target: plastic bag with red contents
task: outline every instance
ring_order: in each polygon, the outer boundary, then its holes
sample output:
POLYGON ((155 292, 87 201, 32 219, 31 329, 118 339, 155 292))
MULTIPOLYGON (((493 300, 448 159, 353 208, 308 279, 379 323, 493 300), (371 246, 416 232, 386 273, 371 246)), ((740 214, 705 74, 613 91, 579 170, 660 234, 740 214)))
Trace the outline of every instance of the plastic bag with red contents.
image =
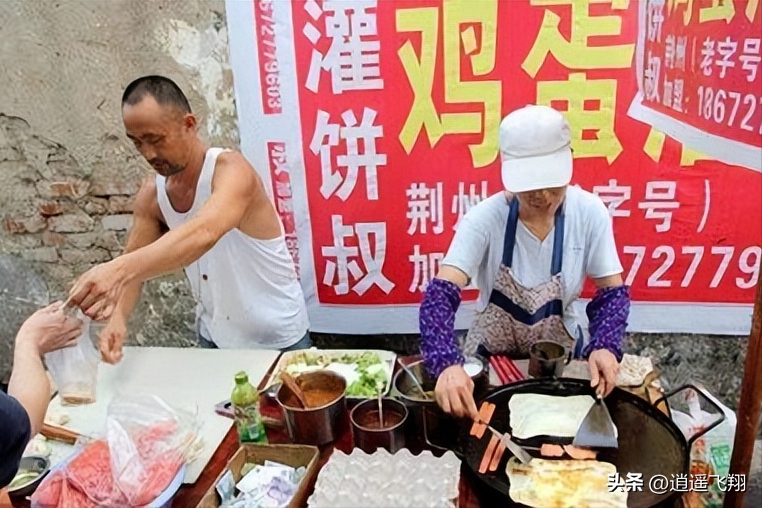
POLYGON ((114 484, 131 506, 144 506, 154 500, 169 484, 180 468, 191 456, 198 438, 198 421, 195 415, 171 407, 155 395, 132 394, 116 398, 110 405, 108 411, 106 434, 111 456, 111 465, 114 484))
POLYGON ((32 506, 36 508, 99 507, 117 508, 126 507, 141 507, 149 505, 168 487, 184 463, 191 460, 197 443, 198 425, 195 415, 174 409, 156 396, 136 394, 118 397, 108 407, 105 438, 81 444, 77 452, 69 461, 46 478, 32 497, 32 506))

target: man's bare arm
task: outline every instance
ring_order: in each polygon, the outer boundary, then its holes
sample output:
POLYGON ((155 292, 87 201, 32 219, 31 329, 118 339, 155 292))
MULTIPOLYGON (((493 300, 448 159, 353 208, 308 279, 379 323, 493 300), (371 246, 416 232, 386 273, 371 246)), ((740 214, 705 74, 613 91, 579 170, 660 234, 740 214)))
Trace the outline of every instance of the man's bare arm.
MULTIPOLYGON (((164 231, 163 220, 157 199, 155 178, 151 176, 145 179, 135 198, 133 214, 133 224, 125 248, 124 254, 132 253, 160 239, 164 231)), ((115 307, 113 317, 121 319, 126 324, 141 296, 142 281, 138 280, 127 284, 121 298, 115 307)))
POLYGON ((124 255, 121 259, 124 272, 128 282, 144 281, 189 265, 198 259, 211 249, 224 234, 239 226, 247 212, 253 196, 262 191, 260 182, 250 165, 239 153, 227 152, 220 155, 215 173, 212 195, 195 217, 179 227, 170 231, 154 242, 124 255))

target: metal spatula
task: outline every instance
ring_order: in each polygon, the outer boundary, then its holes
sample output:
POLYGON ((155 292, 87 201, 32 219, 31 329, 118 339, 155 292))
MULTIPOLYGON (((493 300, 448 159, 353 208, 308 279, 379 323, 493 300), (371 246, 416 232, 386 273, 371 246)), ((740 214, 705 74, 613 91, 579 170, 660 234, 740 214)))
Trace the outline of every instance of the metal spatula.
POLYGON ((590 448, 618 448, 618 444, 616 430, 610 414, 606 405, 601 395, 597 395, 595 402, 582 422, 577 432, 573 441, 574 446, 590 448))

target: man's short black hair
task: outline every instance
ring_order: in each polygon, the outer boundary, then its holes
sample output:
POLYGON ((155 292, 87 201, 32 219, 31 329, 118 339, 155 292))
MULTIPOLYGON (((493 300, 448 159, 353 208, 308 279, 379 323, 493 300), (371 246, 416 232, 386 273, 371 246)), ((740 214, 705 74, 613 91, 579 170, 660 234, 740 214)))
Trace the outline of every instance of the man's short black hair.
POLYGON ((177 84, 170 79, 162 76, 154 75, 150 75, 141 77, 131 82, 126 88, 122 97, 122 106, 127 105, 133 105, 137 104, 144 99, 147 94, 155 99, 158 104, 165 106, 173 106, 178 108, 184 113, 191 113, 190 105, 185 95, 177 84))

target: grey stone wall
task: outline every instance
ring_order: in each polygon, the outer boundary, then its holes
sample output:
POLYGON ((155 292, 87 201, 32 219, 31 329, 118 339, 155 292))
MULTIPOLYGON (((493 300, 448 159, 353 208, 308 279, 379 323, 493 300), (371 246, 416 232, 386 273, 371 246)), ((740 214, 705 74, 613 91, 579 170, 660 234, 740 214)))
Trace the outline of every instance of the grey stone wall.
MULTIPOLYGON (((10 367, 12 338, 22 319, 44 303, 63 294, 74 277, 96 263, 109 260, 120 252, 131 220, 132 198, 142 178, 151 171, 124 136, 120 113, 120 97, 125 85, 140 75, 159 72, 176 80, 187 94, 196 113, 202 118, 201 133, 215 145, 237 147, 238 136, 223 0, 75 0, 52 2, 45 0, 3 0, 0 4, 0 73, 3 82, 0 97, 0 309, 0 375, 10 367)), ((150 283, 131 326, 131 342, 188 345, 192 339, 192 303, 184 279, 179 275, 150 283)))

